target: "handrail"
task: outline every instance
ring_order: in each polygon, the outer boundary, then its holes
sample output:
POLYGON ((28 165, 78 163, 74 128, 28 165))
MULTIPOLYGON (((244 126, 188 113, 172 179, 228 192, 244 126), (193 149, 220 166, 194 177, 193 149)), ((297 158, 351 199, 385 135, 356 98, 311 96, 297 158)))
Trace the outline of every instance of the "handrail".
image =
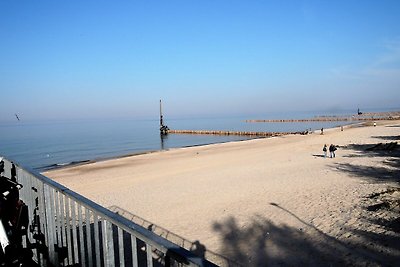
POLYGON ((77 264, 81 266, 143 266, 145 262, 147 266, 153 266, 153 262, 166 266, 172 265, 203 266, 216 266, 215 264, 161 237, 141 226, 117 214, 41 174, 31 169, 22 167, 14 161, 3 158, 5 169, 5 175, 10 175, 13 164, 17 171, 17 181, 25 187, 21 189, 20 198, 29 206, 30 229, 40 229, 40 233, 29 233, 26 242, 34 244, 38 247, 47 248, 47 252, 36 249, 35 260, 42 265, 67 266, 77 264), (144 260, 141 254, 146 253, 144 260), (35 218, 39 223, 35 226, 35 218), (38 239, 38 235, 43 237, 38 239))

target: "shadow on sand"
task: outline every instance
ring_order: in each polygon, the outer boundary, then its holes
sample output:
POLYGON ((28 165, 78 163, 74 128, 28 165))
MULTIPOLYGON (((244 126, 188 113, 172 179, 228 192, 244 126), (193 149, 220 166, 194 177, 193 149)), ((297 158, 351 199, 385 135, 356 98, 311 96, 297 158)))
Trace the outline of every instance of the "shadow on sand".
MULTIPOLYGON (((362 221, 366 228, 354 223, 345 223, 337 232, 336 236, 331 236, 311 224, 304 221, 300 217, 276 203, 269 203, 297 220, 304 226, 299 229, 283 224, 278 225, 262 215, 255 216, 249 224, 242 225, 233 217, 222 222, 214 223, 213 228, 216 233, 221 236, 223 247, 220 252, 226 256, 246 266, 397 266, 400 261, 400 156, 400 149, 398 145, 385 146, 376 144, 356 145, 350 145, 342 148, 356 152, 350 157, 382 157, 382 163, 377 167, 355 165, 347 163, 338 163, 330 167, 337 170, 348 173, 355 177, 361 178, 370 183, 389 182, 399 185, 364 197, 357 208, 359 212, 358 221, 362 221)), ((378 136, 374 138, 393 142, 399 139, 399 136, 378 136)), ((318 157, 323 155, 312 155, 318 157)))
POLYGON ((345 228, 346 235, 339 239, 326 234, 314 226, 305 222, 295 214, 275 203, 269 203, 282 211, 293 216, 305 226, 299 229, 284 225, 278 225, 260 215, 254 217, 250 224, 242 226, 232 217, 220 223, 214 223, 213 228, 220 235, 224 245, 221 251, 224 255, 245 266, 365 266, 369 265, 376 266, 396 266, 400 259, 400 239, 386 234, 377 234, 352 228, 345 228), (383 246, 368 246, 364 245, 377 242, 381 242, 385 239, 383 246), (357 236, 358 239, 348 238, 353 236, 357 236), (384 248, 388 248, 385 252, 384 248))
POLYGON ((393 141, 400 141, 400 135, 396 136, 373 136, 373 138, 384 140, 393 141))
MULTIPOLYGON (((344 163, 339 163, 335 166, 338 170, 349 173, 353 176, 359 177, 371 182, 394 182, 400 185, 400 146, 395 142, 388 143, 360 144, 351 144, 345 147, 347 149, 357 153, 343 157, 371 157, 381 159, 381 166, 367 166, 344 163)), ((378 138, 388 140, 394 140, 395 137, 391 136, 379 136, 378 138)))

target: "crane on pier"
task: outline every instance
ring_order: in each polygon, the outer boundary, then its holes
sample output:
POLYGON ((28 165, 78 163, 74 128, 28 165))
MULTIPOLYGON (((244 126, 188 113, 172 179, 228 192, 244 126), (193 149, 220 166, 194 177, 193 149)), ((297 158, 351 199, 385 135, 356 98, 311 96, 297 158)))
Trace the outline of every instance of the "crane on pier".
POLYGON ((165 135, 168 134, 169 129, 168 126, 164 125, 162 111, 162 102, 160 99, 160 133, 161 135, 165 135))

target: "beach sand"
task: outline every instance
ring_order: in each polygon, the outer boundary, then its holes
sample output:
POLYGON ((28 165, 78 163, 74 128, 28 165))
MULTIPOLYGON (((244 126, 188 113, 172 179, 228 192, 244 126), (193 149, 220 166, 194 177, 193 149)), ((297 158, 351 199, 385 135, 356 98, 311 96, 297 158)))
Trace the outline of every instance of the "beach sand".
POLYGON ((371 125, 345 127, 343 132, 338 128, 324 130, 324 135, 320 135, 319 131, 305 136, 295 135, 176 149, 115 159, 45 172, 45 175, 98 203, 106 207, 115 205, 185 238, 191 241, 197 240, 208 249, 246 266, 264 266, 268 265, 299 266, 353 265, 394 266, 400 262, 399 182, 400 178, 399 147, 389 151, 384 145, 367 150, 378 143, 388 143, 400 140, 400 121, 378 122, 376 128, 371 125), (324 158, 322 150, 323 144, 339 146, 335 158, 324 158))

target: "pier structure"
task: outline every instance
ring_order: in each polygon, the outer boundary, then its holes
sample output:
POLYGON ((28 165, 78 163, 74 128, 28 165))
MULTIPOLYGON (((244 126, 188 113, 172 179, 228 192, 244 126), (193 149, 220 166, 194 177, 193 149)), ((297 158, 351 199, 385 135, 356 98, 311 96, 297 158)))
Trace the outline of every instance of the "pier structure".
POLYGON ((388 118, 321 118, 301 119, 278 119, 258 120, 260 119, 254 120, 246 120, 246 122, 251 123, 256 123, 260 122, 269 123, 285 123, 306 122, 338 122, 359 121, 368 121, 389 120, 396 120, 399 118, 390 117, 386 117, 388 118))
POLYGON ((246 120, 246 122, 251 123, 259 123, 257 122, 266 123, 282 123, 305 122, 337 122, 360 121, 367 121, 390 120, 398 120, 400 117, 400 112, 387 112, 365 113, 360 113, 358 110, 359 114, 351 116, 342 117, 334 116, 322 116, 313 118, 303 119, 260 119, 246 120))
POLYGON ((160 135, 164 135, 168 134, 169 129, 168 126, 164 125, 162 110, 162 102, 160 99, 160 135))
POLYGON ((263 132, 241 131, 237 131, 215 130, 178 130, 170 129, 168 126, 164 125, 162 109, 162 102, 160 99, 160 131, 162 146, 163 148, 163 136, 170 134, 183 134, 206 135, 229 135, 242 136, 265 137, 270 137, 287 135, 292 134, 301 134, 303 135, 308 134, 308 131, 298 132, 263 132))
MULTIPOLYGON (((332 116, 322 116, 313 118, 305 119, 268 119, 264 120, 260 119, 251 120, 247 120, 244 122, 251 123, 286 123, 309 122, 338 122, 361 121, 393 120, 400 119, 400 112, 388 112, 366 113, 361 113, 358 108, 358 114, 356 115, 344 117, 332 116)), ((211 130, 188 130, 170 129, 168 126, 164 125, 162 110, 162 103, 160 99, 160 133, 161 137, 162 137, 168 134, 183 134, 206 135, 231 135, 242 136, 265 137, 271 137, 289 135, 293 135, 298 134, 305 135, 309 133, 308 131, 286 132, 264 132, 242 131, 211 130)))
POLYGON ((190 134, 211 135, 229 135, 244 136, 265 137, 271 137, 287 135, 299 134, 303 135, 308 134, 308 131, 296 132, 262 132, 240 131, 230 131, 208 130, 176 130, 170 129, 167 133, 174 134, 190 134))

